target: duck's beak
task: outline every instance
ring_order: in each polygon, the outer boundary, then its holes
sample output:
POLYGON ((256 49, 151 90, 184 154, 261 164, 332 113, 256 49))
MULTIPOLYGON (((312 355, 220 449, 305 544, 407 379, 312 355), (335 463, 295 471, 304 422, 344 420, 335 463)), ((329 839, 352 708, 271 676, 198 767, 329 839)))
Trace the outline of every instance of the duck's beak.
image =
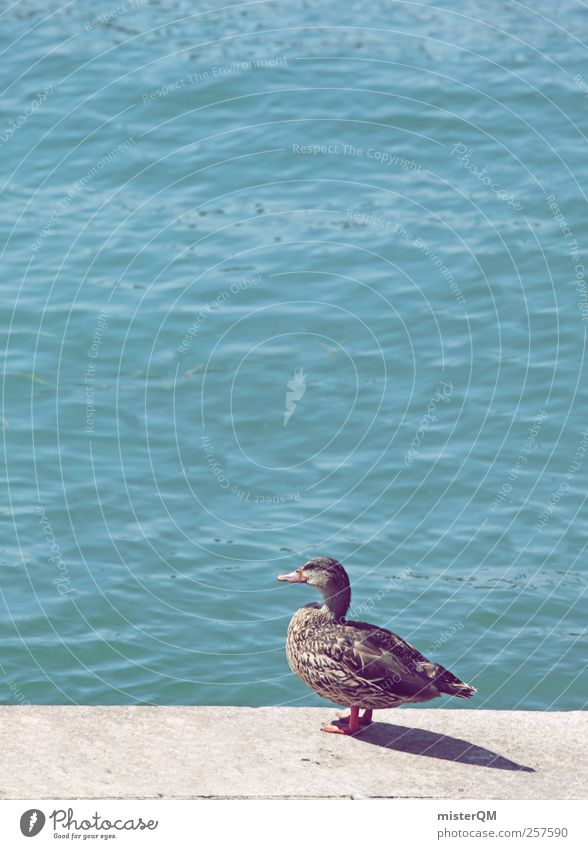
POLYGON ((302 568, 301 568, 290 573, 279 575, 277 576, 277 580, 284 582, 307 582, 307 579, 304 573, 302 568))

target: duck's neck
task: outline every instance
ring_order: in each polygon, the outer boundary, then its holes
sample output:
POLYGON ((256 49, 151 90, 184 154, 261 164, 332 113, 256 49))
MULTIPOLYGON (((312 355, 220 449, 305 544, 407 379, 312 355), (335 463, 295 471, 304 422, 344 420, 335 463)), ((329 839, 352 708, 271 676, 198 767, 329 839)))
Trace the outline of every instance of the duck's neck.
POLYGON ((323 592, 324 601, 322 610, 328 617, 334 621, 339 621, 344 619, 349 608, 351 600, 351 589, 348 587, 328 588, 323 592))

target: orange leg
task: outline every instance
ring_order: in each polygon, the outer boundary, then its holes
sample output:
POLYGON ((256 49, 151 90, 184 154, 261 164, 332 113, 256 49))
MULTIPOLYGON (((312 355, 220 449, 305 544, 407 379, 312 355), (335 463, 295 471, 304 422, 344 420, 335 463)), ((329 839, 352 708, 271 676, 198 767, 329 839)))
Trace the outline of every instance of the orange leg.
POLYGON ((322 731, 329 733, 334 733, 352 735, 356 733, 360 728, 359 713, 359 707, 353 706, 351 710, 348 724, 345 728, 334 724, 327 724, 322 727, 322 731))
MULTIPOLYGON (((367 725, 371 724, 373 711, 372 709, 364 709, 363 716, 359 717, 359 725, 367 725)), ((350 720, 350 715, 342 713, 338 713, 337 716, 340 721, 346 722, 350 720)))

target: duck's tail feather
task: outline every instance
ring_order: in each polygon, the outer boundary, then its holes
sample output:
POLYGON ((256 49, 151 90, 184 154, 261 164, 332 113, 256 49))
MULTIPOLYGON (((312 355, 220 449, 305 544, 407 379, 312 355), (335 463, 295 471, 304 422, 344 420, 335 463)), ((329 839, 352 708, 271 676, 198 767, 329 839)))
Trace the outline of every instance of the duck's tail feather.
POLYGON ((478 690, 470 685, 462 682, 443 682, 442 692, 458 698, 469 698, 476 694, 478 690))
POLYGON ((441 665, 435 664, 430 661, 426 661, 419 664, 419 671, 425 673, 428 677, 433 679, 435 687, 440 694, 445 694, 460 698, 469 698, 478 692, 475 687, 463 682, 452 673, 441 665))

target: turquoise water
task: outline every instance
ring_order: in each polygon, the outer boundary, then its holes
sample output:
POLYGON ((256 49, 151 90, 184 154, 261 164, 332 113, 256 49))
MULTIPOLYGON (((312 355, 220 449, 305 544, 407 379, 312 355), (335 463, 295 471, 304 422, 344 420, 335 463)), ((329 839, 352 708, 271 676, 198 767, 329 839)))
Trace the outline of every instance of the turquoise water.
POLYGON ((310 588, 281 586, 273 578, 319 552, 341 559, 353 577, 353 615, 392 628, 479 689, 478 708, 572 709, 585 707, 588 429, 585 355, 588 301, 585 279, 588 103, 588 12, 581 2, 494 3, 330 2, 261 2, 208 6, 186 2, 23 3, 2 6, 0 34, 4 83, 0 122, 4 364, 2 417, 5 494, 2 508, 0 701, 4 703, 321 704, 288 670, 283 648, 292 609, 312 599, 310 588))

